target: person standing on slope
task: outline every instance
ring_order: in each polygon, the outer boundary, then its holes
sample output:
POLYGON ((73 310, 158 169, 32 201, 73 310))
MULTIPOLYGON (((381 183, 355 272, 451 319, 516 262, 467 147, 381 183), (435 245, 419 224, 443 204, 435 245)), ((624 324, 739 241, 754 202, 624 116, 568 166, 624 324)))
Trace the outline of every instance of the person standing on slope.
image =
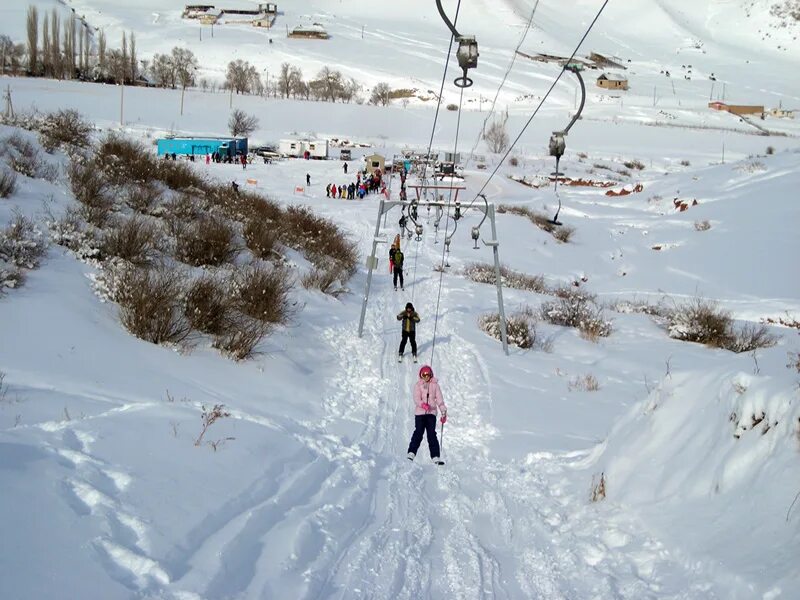
POLYGON ((410 342, 414 362, 417 362, 417 347, 415 337, 415 329, 416 325, 420 320, 419 314, 415 311, 412 302, 406 304, 405 310, 397 315, 397 320, 402 322, 402 337, 399 349, 398 362, 402 361, 402 358, 407 341, 410 342))
POLYGON ((399 280, 401 290, 404 290, 403 267, 404 259, 404 255, 401 249, 398 247, 392 258, 393 266, 393 279, 394 289, 397 290, 398 278, 399 280))
POLYGON ((419 379, 415 385, 413 393, 413 399, 415 410, 415 428, 409 444, 407 458, 413 461, 422 441, 423 434, 427 435, 429 450, 432 461, 439 466, 444 464, 440 457, 440 447, 436 432, 436 421, 437 411, 441 410, 440 422, 444 424, 447 419, 447 408, 444 402, 441 390, 430 366, 426 365, 419 370, 419 379))

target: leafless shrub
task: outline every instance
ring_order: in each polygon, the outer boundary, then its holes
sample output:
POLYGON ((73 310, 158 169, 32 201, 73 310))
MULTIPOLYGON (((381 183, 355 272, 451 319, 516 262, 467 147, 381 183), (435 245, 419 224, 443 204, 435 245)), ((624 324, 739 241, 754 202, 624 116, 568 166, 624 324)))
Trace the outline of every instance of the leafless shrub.
POLYGON ((255 352, 256 347, 269 331, 269 325, 261 320, 251 318, 240 313, 233 313, 227 322, 224 331, 215 336, 213 346, 235 360, 244 360, 250 358, 255 352))
POLYGON ((191 330, 190 324, 181 310, 184 287, 184 276, 174 269, 160 268, 156 269, 128 268, 122 267, 113 290, 113 298, 120 304, 120 319, 124 327, 136 337, 155 344, 170 343, 178 344, 186 340, 191 330))
POLYGON ((107 194, 107 184, 98 172, 96 163, 92 161, 83 161, 75 160, 70 165, 68 172, 73 193, 82 206, 81 215, 86 221, 98 227, 103 227, 109 219, 114 204, 107 194))
POLYGON ((155 159, 149 151, 141 144, 117 134, 113 133, 107 136, 100 142, 95 155, 95 161, 98 167, 102 170, 107 181, 113 185, 143 184, 152 182, 158 179, 158 170, 155 159))
POLYGON ((766 154, 769 155, 773 155, 775 152, 775 148, 772 146, 768 146, 766 149, 766 154))
POLYGON ((595 341, 599 338, 609 336, 612 331, 612 323, 604 319, 602 309, 597 306, 586 295, 576 295, 569 297, 562 297, 555 301, 543 303, 540 310, 541 317, 546 321, 556 325, 578 328, 583 336, 591 341, 595 341))
POLYGON ((646 167, 642 162, 636 159, 630 161, 626 161, 623 163, 625 167, 629 169, 642 170, 646 167))
POLYGON ((42 234, 30 219, 17 212, 7 227, 0 231, 0 260, 18 268, 34 269, 38 267, 41 258, 47 250, 47 244, 42 234))
POLYGON ((243 230, 243 235, 247 248, 252 252, 255 257, 263 259, 269 259, 273 257, 276 251, 277 237, 275 230, 275 225, 258 217, 255 217, 248 220, 245 224, 243 230))
POLYGON ((688 160, 685 159, 680 161, 680 165, 683 166, 687 167, 691 166, 691 164, 689 160, 688 160))
POLYGON ((733 331, 733 339, 731 344, 727 349, 736 353, 749 352, 762 348, 772 347, 777 343, 778 337, 770 333, 765 325, 745 324, 741 329, 733 331))
POLYGON ((208 275, 203 275, 190 284, 186 294, 183 309, 186 317, 193 328, 204 333, 215 335, 222 335, 230 323, 230 301, 220 282, 216 279, 208 275))
POLYGON ((156 256, 162 244, 162 233, 157 223, 144 217, 137 215, 123 220, 106 232, 103 238, 102 251, 105 256, 115 256, 138 266, 143 266, 150 263, 156 256))
POLYGON ((17 177, 13 171, 9 171, 3 168, 0 168, 0 198, 6 198, 11 196, 16 190, 17 177))
POLYGON ((149 214, 161 198, 162 194, 160 189, 156 185, 150 184, 144 185, 135 185, 128 188, 124 196, 124 201, 130 208, 139 213, 144 214, 149 214))
POLYGON ((229 117, 228 126, 231 135, 235 137, 242 136, 248 136, 259 127, 259 119, 253 115, 249 115, 240 109, 234 109, 229 117))
POLYGON ((694 223, 694 227, 696 231, 706 231, 710 229, 711 227, 710 221, 706 220, 702 220, 704 221, 695 221, 694 223))
POLYGON ((449 103, 451 104, 447 104, 446 109, 449 111, 457 111, 458 109, 458 105, 453 103, 449 103))
POLYGON ((6 267, 0 264, 0 297, 2 297, 4 289, 15 289, 20 287, 24 284, 25 278, 24 270, 14 267, 6 267))
POLYGON ((519 161, 517 157, 513 156, 511 158, 510 156, 509 163, 510 165, 515 167, 519 165, 519 161))
POLYGON ((193 168, 192 163, 161 160, 156 162, 156 177, 162 181, 166 186, 174 190, 200 189, 204 189, 206 185, 205 178, 193 168))
POLYGON ((580 158, 578 159, 584 159, 588 158, 588 154, 584 152, 580 152, 576 155, 580 158))
POLYGON ((800 373, 800 352, 788 352, 789 361, 786 366, 786 367, 790 369, 794 369, 798 373, 800 373))
MULTIPOLYGON (((543 276, 539 275, 532 276, 512 270, 502 265, 500 271, 502 284, 507 287, 546 294, 550 291, 544 280, 543 276)), ((464 273, 467 278, 478 283, 495 284, 496 277, 493 265, 482 263, 471 263, 465 267, 464 273)))
POLYGON ((15 133, 5 139, 6 151, 8 155, 9 165, 16 173, 32 178, 36 178, 41 167, 42 161, 39 150, 29 141, 17 133, 15 133))
POLYGON ((606 498, 606 482, 604 477, 604 473, 601 473, 599 479, 596 480, 596 476, 592 476, 591 493, 590 498, 592 502, 597 502, 602 500, 606 498))
POLYGON ((208 410, 204 404, 202 407, 202 412, 201 416, 202 422, 202 428, 200 434, 193 444, 198 447, 202 442, 204 436, 211 425, 219 419, 229 417, 230 413, 224 410, 224 404, 217 404, 212 409, 208 410))
MULTIPOLYGON (((506 318, 506 330, 508 343, 523 349, 528 349, 533 348, 536 340, 536 334, 535 325, 527 316, 519 314, 515 314, 506 318)), ((490 313, 481 316, 478 322, 480 329, 495 339, 501 340, 501 323, 499 313, 490 313)))
POLYGON ((59 218, 48 211, 47 225, 53 242, 70 250, 82 261, 103 260, 102 245, 102 240, 94 227, 87 227, 78 208, 70 205, 64 215, 59 218))
POLYGON ((172 197, 167 204, 165 209, 167 221, 174 236, 185 221, 191 221, 197 219, 201 216, 202 212, 194 199, 192 195, 183 193, 172 197))
POLYGON ((235 269, 233 277, 233 305, 244 314, 265 323, 274 325, 286 323, 290 316, 290 306, 288 296, 292 286, 288 272, 282 268, 275 266, 269 268, 262 262, 235 269))
POLYGON ((195 266, 218 266, 233 259, 239 251, 234 242, 234 232, 231 226, 221 220, 210 217, 205 217, 180 228, 176 233, 176 244, 175 257, 182 262, 195 266))
POLYGON ((552 233, 553 237, 557 240, 563 243, 568 243, 571 239, 575 231, 574 227, 568 226, 558 226, 552 233))
POLYGON ((69 109, 65 109, 46 115, 42 120, 38 129, 41 143, 47 152, 52 152, 59 148, 85 148, 89 146, 90 141, 89 137, 93 128, 91 124, 83 119, 77 111, 69 109))
POLYGON ((568 388, 571 391, 579 391, 592 392, 597 391, 601 388, 599 382, 593 374, 585 374, 587 375, 577 376, 569 381, 568 388))
POLYGON ((668 333, 672 338, 704 344, 738 353, 752 351, 760 348, 771 347, 777 343, 778 338, 769 332, 766 325, 747 324, 737 331, 729 311, 721 309, 716 302, 696 297, 692 302, 674 308, 669 316, 668 333))
POLYGON ((634 313, 639 314, 644 314, 661 318, 667 318, 671 313, 671 309, 662 302, 657 303, 653 303, 649 301, 639 301, 635 300, 621 300, 610 303, 606 306, 611 310, 621 313, 626 314, 634 313))

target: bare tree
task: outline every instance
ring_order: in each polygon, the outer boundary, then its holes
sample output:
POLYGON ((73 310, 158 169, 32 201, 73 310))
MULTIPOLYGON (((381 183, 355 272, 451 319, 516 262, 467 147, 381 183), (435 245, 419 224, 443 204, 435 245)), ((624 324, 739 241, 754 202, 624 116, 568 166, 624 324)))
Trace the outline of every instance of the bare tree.
POLYGON ((87 76, 90 68, 90 59, 91 43, 90 38, 89 31, 88 27, 84 23, 83 31, 82 35, 84 40, 83 45, 83 57, 82 61, 84 74, 87 76))
POLYGON ((129 36, 130 38, 130 50, 129 55, 130 71, 129 75, 131 82, 134 82, 138 74, 136 52, 136 41, 134 32, 131 31, 129 36))
POLYGON ((6 70, 6 66, 13 52, 14 44, 10 37, 4 34, 0 34, 0 73, 5 74, 6 70))
POLYGON ((192 51, 184 48, 176 47, 172 49, 171 59, 176 81, 180 84, 183 89, 194 84, 195 73, 198 66, 198 62, 192 51))
POLYGON ((63 39, 63 70, 65 75, 69 78, 74 78, 76 64, 75 57, 76 28, 74 17, 70 16, 65 24, 63 39))
POLYGON ((162 87, 175 87, 176 75, 172 59, 169 55, 155 54, 153 57, 150 71, 156 84, 162 87))
POLYGON ((343 102, 348 103, 352 102, 358 95, 361 89, 361 85, 352 77, 348 81, 344 82, 340 91, 340 97, 343 102))
POLYGON ((31 74, 36 74, 38 67, 38 34, 39 30, 38 11, 37 6, 28 6, 26 27, 28 50, 28 69, 31 74))
POLYGON ((248 136, 259 127, 259 121, 257 117, 250 115, 239 109, 234 109, 231 114, 228 123, 229 130, 232 136, 248 136))
POLYGON ((292 66, 287 62, 283 62, 281 66, 277 82, 282 97, 288 98, 291 91, 291 74, 292 66))
POLYGON ((107 57, 108 71, 111 78, 117 83, 124 84, 125 78, 128 72, 128 64, 127 57, 124 56, 120 50, 115 49, 107 52, 107 57))
POLYGON ((485 133, 484 138, 491 152, 498 153, 505 151, 508 147, 509 143, 509 136, 506 129, 506 122, 508 117, 507 117, 493 121, 485 133))
POLYGON ((330 69, 328 66, 324 66, 319 72, 315 81, 315 86, 322 94, 322 99, 335 102, 340 95, 343 84, 343 78, 341 72, 330 69))
POLYGON ((98 73, 101 78, 105 78, 106 74, 107 67, 106 62, 106 37, 103 31, 100 31, 98 37, 98 73))
POLYGON ((122 37, 122 45, 121 54, 122 60, 125 64, 125 76, 127 76, 129 70, 127 64, 128 66, 128 54, 127 35, 123 30, 122 37))
POLYGON ((53 75, 59 78, 63 78, 63 64, 60 46, 60 23, 61 25, 60 17, 55 7, 51 12, 50 21, 51 45, 50 43, 51 55, 50 62, 53 75))
POLYGON ((390 104, 390 94, 391 90, 389 85, 385 82, 381 82, 376 84, 372 91, 369 102, 369 104, 386 106, 390 104))
POLYGON ((257 88, 260 83, 260 77, 256 69, 249 62, 238 59, 228 64, 225 83, 229 89, 233 89, 237 94, 244 93, 249 93, 252 89, 257 88))
MULTIPOLYGON (((49 30, 49 21, 46 15, 43 19, 42 36, 42 67, 44 75, 48 76, 52 75, 50 39, 49 30)), ((58 43, 57 39, 55 43, 58 43)))

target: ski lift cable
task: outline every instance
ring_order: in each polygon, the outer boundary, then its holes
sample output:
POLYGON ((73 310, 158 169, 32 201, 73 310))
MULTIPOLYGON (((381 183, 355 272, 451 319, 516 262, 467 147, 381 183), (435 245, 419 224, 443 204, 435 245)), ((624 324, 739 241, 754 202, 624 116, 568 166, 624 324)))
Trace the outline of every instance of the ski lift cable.
MULTIPOLYGON (((428 147, 424 160, 423 171, 421 179, 423 185, 426 185, 426 177, 428 165, 437 123, 443 96, 443 92, 445 84, 450 58, 455 37, 455 24, 457 23, 460 9, 461 0, 458 0, 455 16, 452 25, 447 19, 446 22, 451 30, 451 36, 447 53, 440 90, 428 147)), ((416 276, 419 248, 419 244, 415 248, 414 263, 414 271, 412 280, 416 282, 416 276)), ((412 288, 411 300, 413 304, 415 294, 416 284, 412 288)))
MULTIPOLYGON (((443 243, 442 254, 440 265, 440 271, 437 296, 430 362, 433 367, 435 352, 436 340, 439 316, 439 311, 443 281, 445 258, 445 253, 449 248, 449 243, 447 234, 449 219, 445 223, 445 230, 444 235, 445 243, 443 243)), ((464 88, 462 86, 460 94, 459 106, 455 139, 454 144, 454 155, 456 154, 458 146, 458 139, 459 135, 462 110, 464 88)), ((449 216, 449 210, 452 200, 454 187, 452 176, 450 179, 450 191, 448 199, 446 215, 449 216)), ((454 218, 454 223, 457 228, 457 222, 454 218)))
POLYGON ((603 4, 576 46, 569 58, 564 64, 549 88, 517 136, 507 150, 482 187, 467 207, 468 208, 472 206, 490 182, 520 139, 556 86, 572 61, 583 43, 586 39, 610 0, 604 0, 603 4))
POLYGON ((528 21, 520 39, 513 53, 508 67, 496 91, 490 108, 483 122, 481 131, 478 135, 476 140, 465 163, 465 168, 467 167, 474 156, 475 151, 482 138, 482 134, 489 119, 493 114, 499 94, 505 83, 516 61, 517 54, 529 31, 537 8, 540 0, 536 0, 528 21))

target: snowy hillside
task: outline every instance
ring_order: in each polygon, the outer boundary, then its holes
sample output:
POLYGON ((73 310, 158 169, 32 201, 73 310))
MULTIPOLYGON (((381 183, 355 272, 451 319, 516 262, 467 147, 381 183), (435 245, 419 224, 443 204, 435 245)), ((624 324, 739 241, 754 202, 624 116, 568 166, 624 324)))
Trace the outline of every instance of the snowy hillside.
MULTIPOLYGON (((8 541, 0 547, 0 598, 156 598, 169 600, 292 598, 790 599, 800 584, 800 461, 800 285, 797 278, 800 164, 799 120, 766 117, 761 130, 729 114, 707 109, 709 98, 800 109, 796 28, 780 26, 768 0, 611 2, 578 55, 596 52, 621 59, 632 89, 612 94, 595 86, 596 71, 587 69, 588 104, 569 136, 560 169, 570 179, 553 191, 547 140, 569 120, 576 98, 572 75, 564 78, 503 164, 479 138, 488 110, 534 7, 533 25, 519 49, 526 54, 570 55, 601 2, 464 1, 457 27, 479 38, 481 57, 461 113, 441 108, 433 138, 434 149, 480 154, 466 165, 460 201, 466 208, 481 188, 496 207, 499 256, 507 271, 503 296, 507 318, 531 328, 530 348, 511 345, 508 357, 485 325, 497 311, 497 288, 480 281, 492 261, 491 249, 469 238, 483 214, 468 208, 446 254, 442 240, 454 223, 420 207, 421 240, 404 239, 406 290, 394 290, 387 272, 386 244, 380 242, 362 338, 357 333, 378 211, 377 195, 349 201, 327 197, 326 184, 348 184, 365 154, 428 148, 449 35, 432 2, 380 3, 301 0, 280 6, 273 32, 232 24, 206 27, 180 18, 183 2, 37 1, 40 11, 72 8, 114 40, 133 30, 141 58, 185 45, 200 58, 202 76, 222 81, 228 61, 243 57, 273 79, 282 62, 293 62, 309 76, 328 64, 369 87, 416 88, 420 97, 386 106, 317 102, 187 90, 180 115, 181 90, 126 87, 121 115, 119 86, 0 76, 17 113, 74 109, 94 124, 94 144, 114 132, 152 147, 165 133, 224 135, 232 106, 260 118, 251 146, 303 134, 356 141, 348 175, 340 161, 281 160, 240 165, 178 162, 206 180, 272 198, 281 209, 305 205, 343 230, 358 250, 359 264, 344 293, 325 294, 300 282, 316 265, 298 249, 278 246, 272 261, 292 273, 289 322, 272 329, 249 360, 232 361, 203 334, 177 345, 156 345, 134 337, 120 323, 120 306, 97 292, 108 267, 51 243, 38 264, 17 265, 25 280, 0 292, 0 507, 6 519, 8 541), (438 427, 445 467, 431 465, 425 441, 413 463, 405 458, 414 422, 411 395, 421 364, 431 364, 448 406, 448 421, 438 427), (720 347, 684 341, 694 330, 693 305, 715 302, 731 330, 711 332, 720 347), (401 311, 408 301, 419 311, 419 364, 397 361, 401 311), (329 40, 289 40, 285 27, 318 21, 332 34, 329 40), (577 302, 595 328, 564 326, 563 302, 577 302), (562 227, 551 234, 531 221, 554 216, 560 198, 562 227), (774 342, 744 351, 737 344, 757 331, 774 342), (217 405, 228 412, 203 430, 203 415, 217 405)), ((50 239, 52 220, 82 206, 69 179, 71 157, 62 149, 47 153, 36 132, 0 124, 0 176, 16 181, 0 204, 0 272, 12 272, 20 235, 9 224, 30 218, 29 240, 50 239)), ((558 66, 518 56, 497 102, 513 141, 558 72, 558 66)), ((159 254, 169 257, 177 241, 163 214, 203 196, 199 189, 176 190, 160 183, 163 204, 142 213, 166 232, 159 254)), ((112 217, 98 228, 102 236, 134 214, 124 186, 114 189, 112 217)), ((4 33, 23 42, 27 4, 2 7, 4 33)), ((219 275, 254 258, 237 221, 238 259, 192 271, 219 275)), ((378 225, 382 240, 399 233, 397 207, 378 225)), ((459 103, 454 61, 448 73, 443 103, 459 103)), ((398 200, 399 177, 387 192, 398 200)), ((491 240, 488 221, 479 236, 491 240)))

